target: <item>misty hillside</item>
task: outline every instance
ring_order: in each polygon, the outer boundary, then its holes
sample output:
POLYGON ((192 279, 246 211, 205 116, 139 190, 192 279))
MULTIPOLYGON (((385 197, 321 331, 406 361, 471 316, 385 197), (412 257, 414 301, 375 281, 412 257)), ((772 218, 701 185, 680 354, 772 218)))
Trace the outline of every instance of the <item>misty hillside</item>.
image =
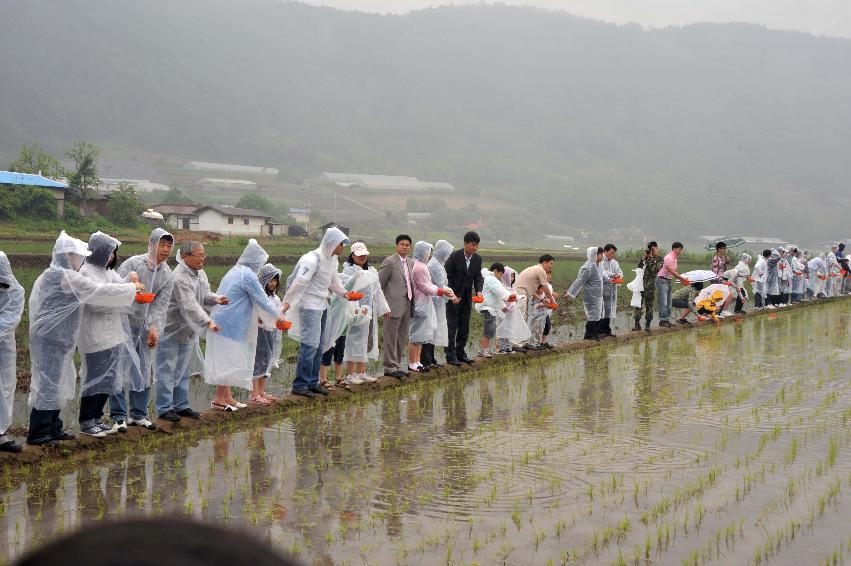
POLYGON ((397 173, 444 181, 523 207, 552 225, 665 228, 665 236, 676 232, 773 234, 794 238, 825 238, 844 228, 851 180, 851 42, 738 24, 693 26, 657 31, 611 25, 535 9, 475 6, 433 9, 402 16, 369 15, 266 0, 4 0, 0 4, 0 151, 13 156, 20 144, 37 140, 52 150, 79 139, 195 159, 280 167, 282 178, 297 180, 328 170, 397 173))

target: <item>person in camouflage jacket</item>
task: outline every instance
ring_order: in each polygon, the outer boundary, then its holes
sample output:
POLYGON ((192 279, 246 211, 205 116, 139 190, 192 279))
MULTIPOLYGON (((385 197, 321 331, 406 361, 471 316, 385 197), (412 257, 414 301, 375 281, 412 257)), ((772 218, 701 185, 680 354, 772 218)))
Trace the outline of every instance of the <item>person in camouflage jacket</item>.
POLYGON ((642 299, 642 303, 641 307, 634 307, 634 313, 635 323, 633 331, 641 331, 640 321, 643 312, 645 317, 645 330, 649 331, 651 322, 653 317, 654 303, 656 293, 655 282, 663 263, 663 259, 659 254, 658 244, 654 241, 648 243, 643 256, 638 264, 638 268, 644 268, 643 279, 643 285, 644 289, 641 293, 642 299))

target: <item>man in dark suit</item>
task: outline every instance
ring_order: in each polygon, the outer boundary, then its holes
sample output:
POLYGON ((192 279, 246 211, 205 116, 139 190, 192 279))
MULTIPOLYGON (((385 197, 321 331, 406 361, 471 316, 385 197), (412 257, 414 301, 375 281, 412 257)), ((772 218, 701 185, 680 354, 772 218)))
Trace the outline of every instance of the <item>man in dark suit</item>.
POLYGON ((396 239, 396 252, 383 261, 378 271, 378 275, 383 294, 390 308, 390 317, 384 319, 384 350, 383 354, 384 366, 384 375, 401 378, 408 374, 402 367, 402 358, 408 345, 409 330, 413 300, 413 260, 407 256, 411 246, 411 237, 406 235, 399 235, 396 239))
POLYGON ((464 351, 469 335, 469 323, 472 307, 472 299, 473 293, 481 297, 483 285, 483 278, 481 273, 482 263, 481 257, 477 253, 480 239, 477 233, 471 231, 464 234, 464 245, 462 249, 454 251, 446 261, 445 267, 449 284, 456 296, 456 300, 446 304, 446 314, 449 337, 448 346, 444 349, 447 363, 458 366, 462 363, 473 363, 464 351))

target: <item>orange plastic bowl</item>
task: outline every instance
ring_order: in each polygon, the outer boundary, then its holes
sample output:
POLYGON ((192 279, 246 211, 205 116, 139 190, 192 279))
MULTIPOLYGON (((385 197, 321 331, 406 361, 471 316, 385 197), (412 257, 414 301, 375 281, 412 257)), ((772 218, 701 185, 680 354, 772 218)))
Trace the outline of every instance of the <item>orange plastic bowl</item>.
POLYGON ((276 328, 280 330, 285 331, 289 330, 292 326, 292 322, 288 321, 289 320, 285 320, 283 321, 277 321, 276 324, 276 328))
POLYGON ((363 299, 364 297, 363 293, 357 292, 349 292, 348 297, 350 301, 357 301, 363 299))
POLYGON ((546 303, 546 306, 551 309, 554 310, 558 308, 558 304, 554 302, 550 302, 552 303, 546 303))
POLYGON ((513 294, 507 299, 507 302, 516 302, 517 298, 517 296, 513 294))
POLYGON ((622 284, 624 280, 621 278, 613 278, 612 280, 611 278, 611 283, 616 284, 622 284))
POLYGON ((484 302, 484 297, 479 296, 475 296, 472 298, 472 302, 475 303, 479 303, 479 304, 484 302))
POLYGON ((145 304, 152 303, 156 296, 156 293, 137 293, 135 297, 135 302, 145 304))

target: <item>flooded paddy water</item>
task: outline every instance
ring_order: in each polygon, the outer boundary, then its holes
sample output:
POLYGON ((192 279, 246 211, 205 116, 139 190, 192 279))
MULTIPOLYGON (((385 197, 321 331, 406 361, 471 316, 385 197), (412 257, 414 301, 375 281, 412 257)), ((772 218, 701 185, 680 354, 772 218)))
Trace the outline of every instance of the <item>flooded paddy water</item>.
POLYGON ((52 535, 126 515, 186 516, 244 529, 308 564, 815 564, 845 558, 851 548, 851 391, 848 344, 851 302, 841 301, 750 320, 559 355, 513 369, 485 370, 444 381, 416 383, 370 395, 296 409, 274 425, 173 444, 152 454, 132 453, 107 463, 68 468, 53 460, 24 474, 6 473, 0 484, 0 554, 6 561, 52 535))

